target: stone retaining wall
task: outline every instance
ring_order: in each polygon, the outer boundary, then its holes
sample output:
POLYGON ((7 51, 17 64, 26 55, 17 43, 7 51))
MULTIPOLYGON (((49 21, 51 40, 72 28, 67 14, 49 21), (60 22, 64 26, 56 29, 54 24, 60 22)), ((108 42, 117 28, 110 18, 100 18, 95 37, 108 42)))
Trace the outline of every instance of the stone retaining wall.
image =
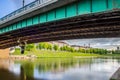
POLYGON ((9 54, 10 52, 9 48, 5 49, 0 49, 0 58, 9 58, 9 54))

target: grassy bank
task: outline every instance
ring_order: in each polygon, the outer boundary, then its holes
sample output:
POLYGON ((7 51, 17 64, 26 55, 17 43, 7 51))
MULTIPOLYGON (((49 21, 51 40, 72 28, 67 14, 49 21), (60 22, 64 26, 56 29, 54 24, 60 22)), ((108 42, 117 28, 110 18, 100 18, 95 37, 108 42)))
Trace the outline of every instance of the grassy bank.
POLYGON ((101 56, 112 57, 120 57, 120 54, 104 54, 101 56))
MULTIPOLYGON (((67 58, 74 57, 120 57, 120 54, 101 54, 103 55, 97 54, 92 54, 86 53, 88 54, 77 52, 73 52, 61 51, 57 51, 43 50, 38 50, 34 49, 30 51, 25 51, 24 55, 34 55, 40 58, 61 58, 62 57, 66 58, 69 57, 67 58)), ((11 55, 22 55, 20 53, 20 49, 16 49, 14 53, 11 55)))
MULTIPOLYGON (((35 55, 40 58, 46 58, 44 57, 51 58, 57 57, 55 58, 66 57, 66 58, 69 57, 67 58, 74 57, 98 57, 101 55, 97 54, 90 54, 86 53, 88 54, 83 53, 73 52, 60 51, 56 51, 42 50, 33 50, 29 51, 25 51, 25 54, 23 55, 35 55)), ((16 51, 11 55, 21 55, 20 52, 19 48, 18 50, 17 48, 16 51)))

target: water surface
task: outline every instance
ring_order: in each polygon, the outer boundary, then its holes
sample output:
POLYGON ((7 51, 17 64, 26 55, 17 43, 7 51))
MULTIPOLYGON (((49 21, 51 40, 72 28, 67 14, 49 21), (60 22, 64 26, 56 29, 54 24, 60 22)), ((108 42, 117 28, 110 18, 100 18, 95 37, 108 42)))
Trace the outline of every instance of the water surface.
POLYGON ((66 58, 41 58, 43 59, 29 60, 14 60, 16 61, 10 60, 0 60, 0 80, 109 80, 112 75, 120 66, 120 59, 118 58, 86 58, 80 59, 66 58))

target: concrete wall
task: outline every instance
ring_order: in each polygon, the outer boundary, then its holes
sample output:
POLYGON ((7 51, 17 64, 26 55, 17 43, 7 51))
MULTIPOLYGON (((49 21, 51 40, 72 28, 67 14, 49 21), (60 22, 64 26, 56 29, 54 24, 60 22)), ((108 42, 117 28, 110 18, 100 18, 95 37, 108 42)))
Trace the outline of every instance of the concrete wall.
POLYGON ((9 58, 9 54, 10 52, 9 48, 5 49, 0 49, 0 58, 9 58))

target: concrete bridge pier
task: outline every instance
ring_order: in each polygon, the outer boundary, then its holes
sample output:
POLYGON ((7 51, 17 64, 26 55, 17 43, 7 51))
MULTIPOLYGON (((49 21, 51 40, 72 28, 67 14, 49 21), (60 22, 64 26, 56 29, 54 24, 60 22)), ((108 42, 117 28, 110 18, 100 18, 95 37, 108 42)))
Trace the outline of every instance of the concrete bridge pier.
POLYGON ((1 59, 5 58, 9 58, 10 49, 8 48, 4 49, 0 49, 0 59, 3 58, 1 59))

